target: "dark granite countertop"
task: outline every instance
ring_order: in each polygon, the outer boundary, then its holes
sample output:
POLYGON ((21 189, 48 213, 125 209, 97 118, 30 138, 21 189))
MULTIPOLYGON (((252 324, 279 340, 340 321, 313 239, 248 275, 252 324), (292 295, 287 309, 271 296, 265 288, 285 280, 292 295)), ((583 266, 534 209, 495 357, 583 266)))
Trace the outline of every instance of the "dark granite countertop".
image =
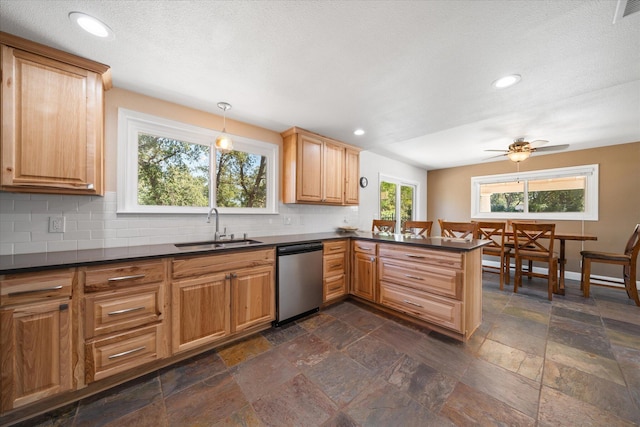
POLYGON ((4 274, 93 265, 123 261, 138 260, 199 254, 229 253, 230 252, 308 242, 346 238, 356 238, 370 240, 382 243, 404 244, 458 252, 467 252, 483 246, 490 242, 483 240, 465 240, 436 237, 426 238, 414 238, 397 234, 383 235, 365 231, 342 233, 334 232, 299 234, 276 236, 250 237, 260 243, 236 247, 220 247, 214 248, 210 245, 178 247, 174 244, 164 244, 68 251, 10 255, 0 256, 0 274, 4 274))

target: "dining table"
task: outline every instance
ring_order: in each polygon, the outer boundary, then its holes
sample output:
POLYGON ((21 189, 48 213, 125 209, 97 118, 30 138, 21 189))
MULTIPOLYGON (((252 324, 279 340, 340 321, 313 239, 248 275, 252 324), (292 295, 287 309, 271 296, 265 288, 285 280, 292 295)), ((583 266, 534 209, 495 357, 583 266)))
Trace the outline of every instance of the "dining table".
MULTIPOLYGON (((558 259, 559 269, 559 279, 555 288, 554 289, 554 293, 561 295, 565 295, 565 275, 566 253, 566 241, 597 241, 597 236, 588 234, 564 232, 555 232, 554 238, 560 241, 560 250, 558 259)), ((513 231, 509 230, 505 232, 505 236, 513 236, 513 231)))

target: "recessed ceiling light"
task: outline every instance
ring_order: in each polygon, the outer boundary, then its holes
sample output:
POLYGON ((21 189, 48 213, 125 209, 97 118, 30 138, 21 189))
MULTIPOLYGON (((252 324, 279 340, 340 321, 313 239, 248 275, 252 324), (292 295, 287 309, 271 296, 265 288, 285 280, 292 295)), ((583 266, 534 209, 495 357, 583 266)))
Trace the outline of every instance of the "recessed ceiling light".
POLYGON ((72 12, 68 15, 70 20, 80 26, 82 29, 95 36, 103 38, 114 38, 114 34, 110 27, 105 24, 99 20, 89 15, 85 14, 81 12, 72 12))
POLYGON ((492 84, 495 88, 501 89, 502 88, 506 88, 512 86, 516 84, 521 80, 521 76, 518 74, 513 74, 501 78, 494 81, 492 84))
POLYGON ((365 134, 365 131, 362 129, 357 129, 354 131, 354 135, 360 136, 365 134))

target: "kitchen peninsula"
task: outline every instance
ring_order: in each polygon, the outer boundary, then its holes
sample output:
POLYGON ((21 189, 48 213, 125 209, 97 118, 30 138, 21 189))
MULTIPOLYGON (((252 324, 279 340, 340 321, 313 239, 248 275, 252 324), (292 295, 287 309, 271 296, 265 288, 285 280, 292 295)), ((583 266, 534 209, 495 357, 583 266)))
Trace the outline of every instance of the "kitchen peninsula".
POLYGON ((233 244, 170 244, 4 256, 0 257, 0 313, 2 317, 2 358, 3 362, 2 417, 19 417, 22 411, 42 411, 89 395, 202 352, 270 328, 275 316, 275 248, 280 245, 316 241, 345 243, 347 264, 345 268, 346 286, 344 295, 463 341, 471 336, 482 321, 482 248, 487 241, 384 235, 361 231, 352 233, 321 233, 257 237, 238 246, 233 244), (19 348, 27 344, 15 336, 25 333, 49 338, 30 348, 19 348), (45 375, 24 375, 25 367, 36 365, 51 370, 45 375), (59 358, 50 358, 52 347, 59 352, 59 358))

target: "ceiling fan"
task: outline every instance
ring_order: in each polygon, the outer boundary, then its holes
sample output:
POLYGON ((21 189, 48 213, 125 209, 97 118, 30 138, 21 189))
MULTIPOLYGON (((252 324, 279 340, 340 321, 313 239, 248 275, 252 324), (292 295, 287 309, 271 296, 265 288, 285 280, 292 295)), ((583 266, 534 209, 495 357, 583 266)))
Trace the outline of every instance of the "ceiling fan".
POLYGON ((527 159, 533 152, 552 151, 558 151, 563 150, 569 147, 569 144, 565 144, 545 147, 542 145, 548 144, 548 140, 536 140, 529 142, 525 141, 524 138, 519 138, 509 145, 508 150, 484 150, 491 152, 500 152, 504 153, 497 156, 489 157, 492 158, 506 156, 512 161, 518 163, 527 159))

